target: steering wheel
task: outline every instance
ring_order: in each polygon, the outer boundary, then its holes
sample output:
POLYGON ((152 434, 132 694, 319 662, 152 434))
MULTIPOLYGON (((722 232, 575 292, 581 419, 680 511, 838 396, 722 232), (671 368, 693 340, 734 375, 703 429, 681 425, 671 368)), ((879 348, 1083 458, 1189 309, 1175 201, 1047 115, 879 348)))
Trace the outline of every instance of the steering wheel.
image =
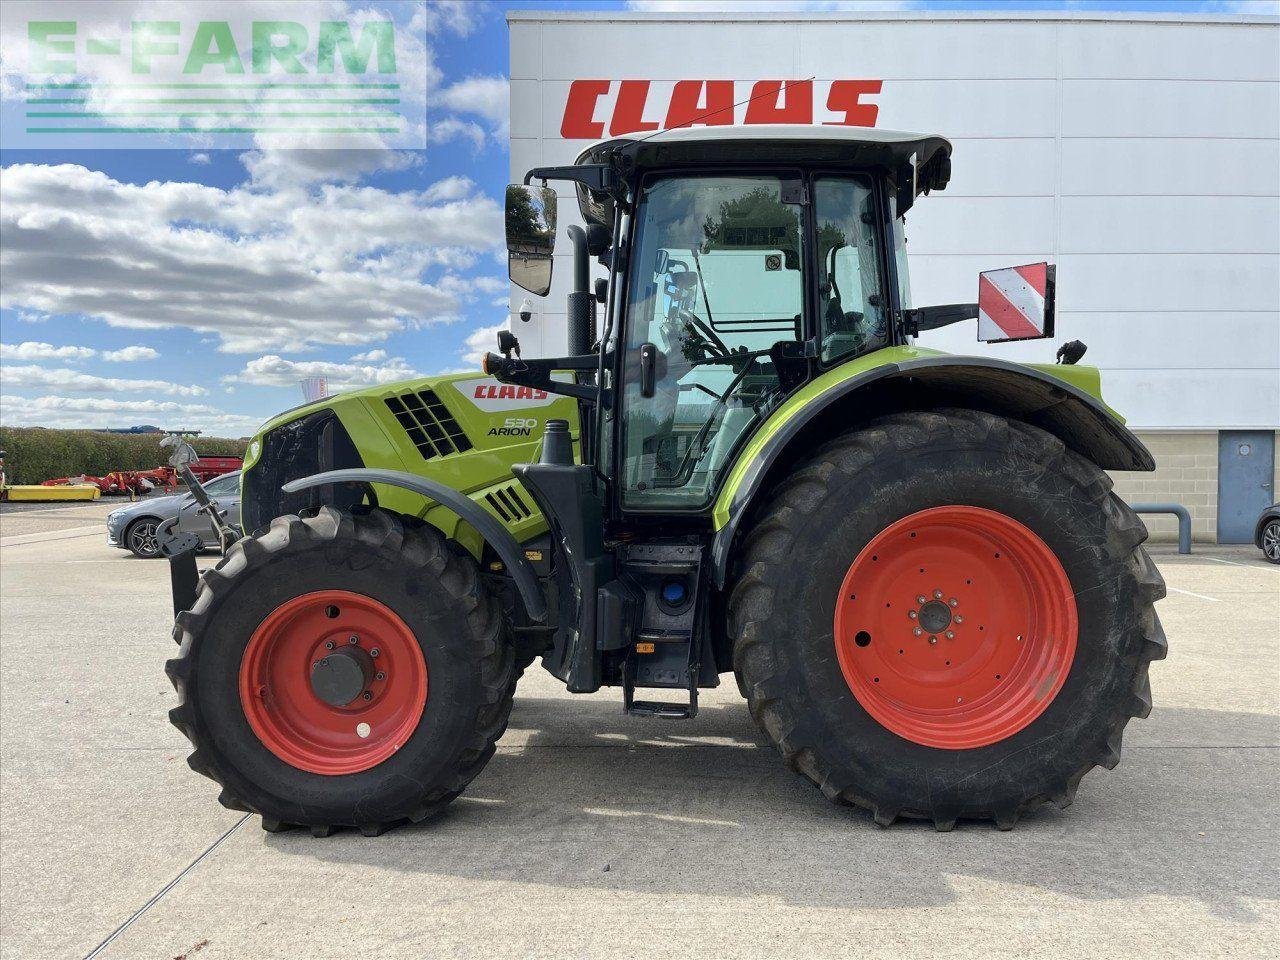
POLYGON ((732 351, 715 332, 698 317, 690 311, 683 311, 680 320, 684 326, 686 343, 698 350, 699 355, 696 359, 729 357, 732 351))

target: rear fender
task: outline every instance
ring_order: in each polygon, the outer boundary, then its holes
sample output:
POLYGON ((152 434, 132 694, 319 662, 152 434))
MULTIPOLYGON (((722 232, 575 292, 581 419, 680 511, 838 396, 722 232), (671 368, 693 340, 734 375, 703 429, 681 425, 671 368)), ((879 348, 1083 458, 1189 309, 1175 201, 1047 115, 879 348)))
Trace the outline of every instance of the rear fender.
POLYGON ((713 516, 716 531, 712 547, 712 571, 717 586, 724 587, 737 529, 760 494, 773 484, 786 468, 827 437, 896 410, 959 407, 978 409, 1026 422, 1054 434, 1069 448, 1108 470, 1154 471, 1156 462, 1143 444, 1098 396, 1098 375, 1093 368, 1021 365, 995 359, 943 355, 912 348, 888 348, 886 362, 875 363, 875 353, 825 375, 785 402, 751 439, 740 454, 717 501, 713 516))

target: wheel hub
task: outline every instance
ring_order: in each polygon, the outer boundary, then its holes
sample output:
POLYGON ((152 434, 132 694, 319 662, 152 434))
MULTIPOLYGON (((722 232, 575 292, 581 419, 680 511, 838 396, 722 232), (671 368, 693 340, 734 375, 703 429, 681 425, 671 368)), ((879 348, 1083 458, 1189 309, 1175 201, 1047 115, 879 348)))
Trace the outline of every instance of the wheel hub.
POLYGON ((345 707, 357 700, 371 684, 375 675, 373 658, 362 647, 348 645, 337 650, 313 664, 310 680, 312 690, 319 699, 333 707, 345 707))
POLYGON ((943 601, 934 599, 928 601, 919 608, 918 619, 923 630, 931 634, 943 633, 951 624, 952 620, 950 607, 943 601))

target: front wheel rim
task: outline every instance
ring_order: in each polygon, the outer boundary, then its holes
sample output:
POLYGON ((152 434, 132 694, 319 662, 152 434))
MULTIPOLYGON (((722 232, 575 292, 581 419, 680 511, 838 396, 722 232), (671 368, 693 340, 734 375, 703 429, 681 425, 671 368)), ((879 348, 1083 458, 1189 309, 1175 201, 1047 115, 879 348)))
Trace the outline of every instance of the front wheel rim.
POLYGON ((369 770, 391 757, 413 734, 422 718, 428 693, 428 673, 423 653, 412 631, 390 607, 370 597, 345 590, 323 590, 295 597, 272 610, 253 633, 244 652, 239 675, 239 694, 244 714, 259 741, 274 755, 295 768, 322 775, 336 776, 369 770), (337 667, 352 686, 338 695, 318 677, 332 676, 337 667))
POLYGON ((1068 677, 1077 647, 1078 614, 1070 581, 1053 551, 1028 527, 999 512, 968 506, 945 506, 923 510, 895 522, 872 539, 853 561, 842 583, 834 618, 835 646, 842 673, 856 700, 878 723, 899 736, 925 746, 956 750, 983 747, 1009 738, 1030 725, 1053 701, 1068 677))
POLYGON ((130 532, 130 546, 138 553, 152 556, 158 553, 158 544, 156 536, 157 525, 149 521, 144 521, 135 525, 130 532))

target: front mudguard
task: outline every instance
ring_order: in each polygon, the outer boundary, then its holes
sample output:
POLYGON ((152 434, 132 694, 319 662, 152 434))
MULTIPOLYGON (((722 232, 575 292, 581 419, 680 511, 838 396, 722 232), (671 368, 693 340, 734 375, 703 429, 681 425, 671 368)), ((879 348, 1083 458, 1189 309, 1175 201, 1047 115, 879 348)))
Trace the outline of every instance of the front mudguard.
POLYGON ((303 489, 340 483, 377 483, 406 489, 445 506, 474 528, 494 550, 506 566, 521 596, 529 619, 538 623, 546 622, 548 614, 547 603, 533 566, 525 557, 520 545, 498 521, 470 498, 437 481, 405 472, 384 469, 356 468, 329 471, 290 481, 281 487, 285 493, 295 493, 303 489))

